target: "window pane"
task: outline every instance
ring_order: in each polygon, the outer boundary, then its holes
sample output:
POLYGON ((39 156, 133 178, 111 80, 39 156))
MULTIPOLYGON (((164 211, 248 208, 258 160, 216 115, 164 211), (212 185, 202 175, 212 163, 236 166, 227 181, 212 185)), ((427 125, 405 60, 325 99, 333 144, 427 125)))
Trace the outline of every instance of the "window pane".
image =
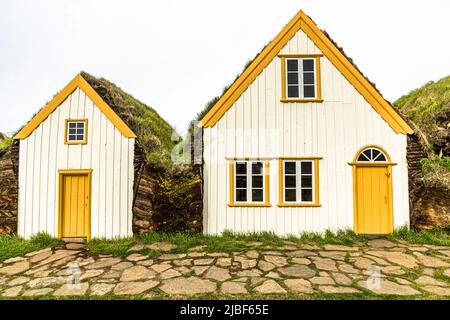
POLYGON ((76 134, 76 129, 69 129, 69 134, 76 134))
POLYGON ((303 71, 314 71, 314 60, 312 59, 304 59, 303 62, 303 71))
POLYGON ((315 87, 313 86, 304 86, 304 98, 314 98, 315 96, 315 87))
POLYGON ((301 162, 301 173, 304 174, 312 174, 312 162, 301 162))
POLYGON ((296 202, 296 190, 294 189, 288 189, 286 190, 285 191, 285 201, 288 202, 296 202))
POLYGON ((314 83, 314 73, 303 73, 303 80, 304 84, 309 84, 313 85, 314 83))
POLYGON ((287 62, 287 70, 290 71, 298 71, 298 60, 288 59, 287 62))
POLYGON ((83 134, 84 133, 84 129, 77 129, 77 134, 83 134))
POLYGON ((246 202, 247 200, 247 190, 245 189, 240 189, 236 190, 236 201, 242 202, 246 202))
POLYGON ((75 140, 79 141, 83 141, 84 139, 83 135, 77 135, 76 137, 78 138, 75 140))
POLYGON ((288 90, 287 94, 289 98, 298 98, 299 96, 299 90, 298 86, 288 86, 288 90))
POLYGON ((255 162, 257 163, 252 163, 252 174, 262 174, 262 170, 263 164, 262 162, 255 162))
POLYGON ((312 187, 312 176, 302 176, 301 179, 301 184, 302 188, 307 187, 312 187))
POLYGON ((296 176, 285 176, 285 187, 288 188, 295 188, 296 186, 296 176))
POLYGON ((255 188, 263 188, 263 176, 252 176, 252 187, 255 188))
POLYGON ((246 174, 247 172, 247 163, 239 162, 241 163, 236 163, 236 173, 239 174, 246 174))
POLYGON ((369 161, 367 157, 362 153, 361 153, 358 158, 357 161, 363 161, 361 162, 369 161))
POLYGON ((72 122, 69 122, 69 128, 76 128, 76 123, 72 122))
POLYGON ((84 128, 84 122, 78 122, 77 124, 77 128, 84 128))
POLYGON ((252 192, 252 201, 256 201, 261 202, 263 201, 263 190, 261 189, 253 189, 252 192))
POLYGON ((245 176, 236 176, 236 188, 246 188, 247 186, 247 177, 245 176))
POLYGON ((285 170, 285 174, 295 174, 296 172, 296 163, 291 161, 292 162, 284 162, 285 170))
POLYGON ((288 73, 288 79, 287 77, 288 83, 288 84, 293 85, 298 85, 298 73, 288 73))
POLYGON ((373 149, 372 150, 372 158, 375 159, 381 152, 379 150, 373 149))
POLYGON ((387 161, 386 156, 385 158, 384 154, 382 154, 375 160, 378 161, 387 161))
POLYGON ((72 141, 76 140, 76 136, 74 135, 69 135, 69 136, 68 140, 71 141, 72 141))
POLYGON ((308 202, 312 202, 312 189, 302 189, 301 192, 301 201, 308 202))

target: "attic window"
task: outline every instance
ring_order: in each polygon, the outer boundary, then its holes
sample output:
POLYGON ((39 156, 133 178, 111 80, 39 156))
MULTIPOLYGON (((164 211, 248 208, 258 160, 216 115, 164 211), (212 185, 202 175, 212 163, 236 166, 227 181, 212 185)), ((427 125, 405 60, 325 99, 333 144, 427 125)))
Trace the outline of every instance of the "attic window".
POLYGON ((65 144, 86 144, 87 142, 87 124, 88 120, 86 119, 66 119, 65 138, 65 144))
POLYGON ((282 62, 282 102, 322 102, 321 92, 320 61, 320 55, 287 55, 281 56, 282 62))

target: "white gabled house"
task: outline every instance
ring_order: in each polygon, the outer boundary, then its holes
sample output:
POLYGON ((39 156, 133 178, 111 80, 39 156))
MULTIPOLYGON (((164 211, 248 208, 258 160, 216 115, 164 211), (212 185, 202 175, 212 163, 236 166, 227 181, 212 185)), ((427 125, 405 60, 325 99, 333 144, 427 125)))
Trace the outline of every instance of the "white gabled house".
POLYGON ((271 231, 281 235, 297 234, 303 231, 321 231, 350 228, 361 234, 384 234, 392 232, 393 228, 409 224, 408 178, 406 157, 407 135, 413 132, 407 123, 350 61, 325 33, 321 31, 307 15, 300 11, 253 61, 202 119, 199 126, 203 128, 204 186, 204 233, 218 234, 228 229, 236 232, 271 231))
POLYGON ((14 138, 20 140, 19 163, 18 230, 18 234, 27 238, 39 232, 45 232, 59 238, 85 238, 98 237, 112 238, 132 235, 132 214, 134 170, 133 166, 135 141, 136 135, 99 95, 83 77, 79 74, 23 127, 14 138))

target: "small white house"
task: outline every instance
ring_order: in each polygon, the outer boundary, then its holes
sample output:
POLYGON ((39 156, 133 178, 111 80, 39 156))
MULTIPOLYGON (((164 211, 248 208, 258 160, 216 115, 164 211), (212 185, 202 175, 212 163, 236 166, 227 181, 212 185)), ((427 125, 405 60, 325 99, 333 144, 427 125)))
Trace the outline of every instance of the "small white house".
POLYGON ((409 224, 408 178, 406 155, 407 135, 414 132, 407 123, 324 32, 319 29, 307 15, 300 11, 251 63, 199 123, 203 129, 204 149, 204 233, 217 235, 227 229, 237 232, 272 231, 279 235, 296 234, 305 231, 321 232, 327 229, 335 230, 349 228, 363 234, 384 234, 392 232, 393 228, 409 224))
POLYGON ((132 236, 132 209, 134 172, 133 167, 135 134, 113 110, 102 99, 83 77, 80 73, 59 93, 16 135, 15 139, 20 139, 19 168, 18 234, 26 238, 39 232, 46 232, 58 238, 78 238, 132 236))

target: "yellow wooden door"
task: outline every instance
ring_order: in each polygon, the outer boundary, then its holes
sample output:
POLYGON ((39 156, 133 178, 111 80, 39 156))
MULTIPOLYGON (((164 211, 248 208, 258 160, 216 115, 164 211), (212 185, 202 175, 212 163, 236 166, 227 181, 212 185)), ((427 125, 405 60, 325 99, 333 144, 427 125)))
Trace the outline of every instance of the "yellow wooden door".
POLYGON ((353 174, 356 174, 355 193, 355 232, 359 234, 387 234, 392 232, 393 228, 393 222, 391 210, 391 199, 390 195, 391 185, 391 177, 389 167, 385 166, 357 166, 353 174))
POLYGON ((90 182, 89 175, 85 174, 71 174, 69 175, 63 175, 62 180, 62 202, 61 225, 61 237, 89 237, 90 227, 90 182))

